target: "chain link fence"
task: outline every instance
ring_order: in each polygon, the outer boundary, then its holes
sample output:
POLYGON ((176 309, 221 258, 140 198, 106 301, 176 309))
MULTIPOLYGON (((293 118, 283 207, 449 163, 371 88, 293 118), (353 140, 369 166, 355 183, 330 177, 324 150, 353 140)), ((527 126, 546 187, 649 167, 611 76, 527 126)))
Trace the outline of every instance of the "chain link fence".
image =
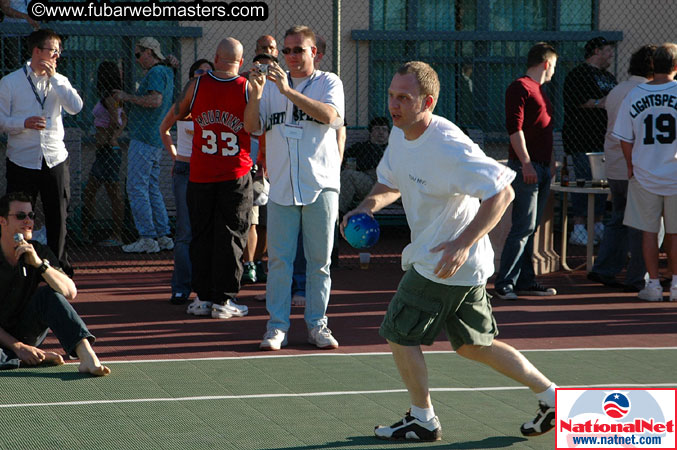
MULTIPOLYGON (((50 21, 41 23, 64 36, 63 52, 57 70, 68 78, 84 99, 83 111, 73 116, 65 115, 66 144, 70 154, 71 192, 68 251, 76 268, 103 270, 110 267, 134 266, 143 271, 172 265, 172 251, 163 250, 156 253, 124 253, 119 245, 137 241, 138 233, 126 188, 130 127, 141 127, 154 132, 160 124, 148 114, 140 118, 142 123, 127 124, 119 136, 102 136, 95 110, 107 94, 97 87, 97 71, 107 61, 108 72, 120 70, 120 88, 133 94, 145 75, 135 56, 135 46, 144 35, 157 39, 165 56, 173 55, 173 97, 177 97, 188 78, 188 67, 201 57, 212 61, 218 41, 230 35, 243 42, 245 67, 250 67, 258 36, 272 34, 281 49, 285 30, 296 24, 308 25, 327 41, 327 49, 319 69, 336 72, 343 81, 346 96, 347 154, 345 169, 366 173, 372 170, 379 156, 360 156, 366 151, 380 152, 364 143, 370 141, 370 121, 380 117, 388 118, 387 89, 395 69, 404 61, 418 59, 432 64, 439 73, 442 87, 436 113, 454 121, 491 156, 499 160, 507 159, 508 136, 505 130, 504 96, 507 85, 525 73, 526 53, 535 42, 547 41, 555 47, 559 55, 556 73, 546 89, 555 109, 555 159, 562 162, 566 75, 583 62, 586 42, 599 36, 616 44, 607 70, 619 81, 626 80, 630 54, 642 45, 676 41, 674 1, 666 0, 330 0, 313 2, 294 0, 268 0, 266 21, 171 21, 167 20, 89 21, 50 21)), ((14 71, 30 56, 25 39, 32 26, 8 8, 0 25, 0 58, 2 75, 14 71)), ((378 216, 383 229, 382 239, 372 251, 372 261, 398 257, 409 236, 402 208, 396 204, 378 216)), ((160 159, 159 186, 172 231, 177 213, 172 191, 171 158, 164 150, 160 159)), ((356 202, 373 181, 373 174, 353 182, 356 202)), ((591 145, 587 151, 601 151, 587 127, 572 131, 591 145)), ((357 261, 357 252, 340 240, 337 251, 347 261, 357 261)), ((0 150, 5 151, 7 137, 3 134, 0 150)), ((19 9, 21 2, 4 2, 19 9)), ((120 125, 122 115, 111 119, 120 125)))

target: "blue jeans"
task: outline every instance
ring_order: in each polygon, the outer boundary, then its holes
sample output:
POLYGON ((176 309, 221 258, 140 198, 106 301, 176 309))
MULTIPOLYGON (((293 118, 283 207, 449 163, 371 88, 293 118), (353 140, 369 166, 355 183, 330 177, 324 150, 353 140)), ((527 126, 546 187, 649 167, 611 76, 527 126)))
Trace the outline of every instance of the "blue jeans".
MULTIPOLYGON (((86 338, 92 343, 95 339, 73 307, 62 295, 57 293, 47 286, 41 286, 35 292, 22 312, 15 326, 4 330, 14 337, 25 344, 37 347, 42 343, 51 329, 68 355, 76 357, 75 348, 79 342, 86 338)), ((0 347, 0 369, 6 369, 18 367, 19 362, 17 356, 11 350, 0 347)))
POLYGON ((326 310, 328 305, 331 287, 330 268, 334 236, 334 229, 338 213, 338 192, 331 190, 323 190, 314 203, 301 206, 284 206, 268 201, 268 253, 269 257, 266 306, 270 316, 267 326, 267 330, 278 329, 287 332, 290 326, 291 298, 291 287, 294 261, 297 248, 297 235, 302 228, 304 252, 307 263, 306 276, 306 294, 305 321, 308 329, 327 324, 326 310))
POLYGON ((187 297, 191 291, 191 279, 192 281, 190 255, 189 251, 191 239, 191 228, 186 195, 189 177, 190 164, 182 161, 175 161, 172 180, 176 209, 176 222, 174 256, 174 267, 171 284, 173 295, 179 293, 187 297))
POLYGON ((533 257, 534 235, 540 223, 549 193, 551 177, 549 166, 544 164, 532 163, 538 178, 537 183, 529 184, 524 183, 521 162, 510 159, 507 165, 517 173, 512 185, 515 193, 512 212, 512 225, 504 245, 500 261, 500 267, 495 283, 496 288, 509 285, 518 290, 528 289, 534 282, 535 275, 533 265, 533 257))
MULTIPOLYGON (((574 174, 576 179, 592 180, 592 174, 589 159, 585 153, 573 153, 572 157, 574 168, 574 174)), ((574 217, 587 217, 587 208, 588 194, 571 193, 572 213, 574 217)), ((600 194, 595 196, 595 204, 594 208, 595 216, 603 216, 606 208, 606 194, 600 194)), ((571 185, 575 184, 570 182, 571 185)))
POLYGON ((618 180, 608 179, 612 200, 612 211, 605 225, 604 236, 599 249, 599 253, 593 266, 592 271, 604 276, 613 277, 622 271, 627 261, 627 270, 625 284, 640 287, 644 287, 644 275, 646 271, 642 251, 642 231, 623 225, 623 221, 627 198, 628 180, 618 180), (631 255, 629 261, 627 257, 629 251, 631 255))
POLYGON ((155 238, 169 235, 170 231, 168 217, 163 197, 159 187, 160 166, 159 162, 164 150, 160 148, 151 146, 136 140, 131 140, 128 151, 127 188, 131 210, 139 236, 149 238, 155 238))

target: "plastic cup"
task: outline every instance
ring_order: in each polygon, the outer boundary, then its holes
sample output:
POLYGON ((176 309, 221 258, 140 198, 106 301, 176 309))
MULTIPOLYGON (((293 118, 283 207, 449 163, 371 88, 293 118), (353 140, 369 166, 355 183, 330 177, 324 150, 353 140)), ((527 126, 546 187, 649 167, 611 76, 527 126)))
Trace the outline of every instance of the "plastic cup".
POLYGON ((360 269, 364 270, 368 269, 370 260, 370 253, 366 252, 359 253, 360 269))

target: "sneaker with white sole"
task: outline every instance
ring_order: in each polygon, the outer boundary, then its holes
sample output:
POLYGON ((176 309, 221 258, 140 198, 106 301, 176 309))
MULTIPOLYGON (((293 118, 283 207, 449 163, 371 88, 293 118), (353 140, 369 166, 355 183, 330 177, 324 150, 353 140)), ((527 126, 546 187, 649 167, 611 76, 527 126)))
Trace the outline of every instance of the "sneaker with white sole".
POLYGON ((188 306, 186 311, 188 315, 189 314, 197 316, 207 316, 211 315, 212 311, 212 306, 213 306, 212 302, 205 301, 201 301, 197 296, 188 306))
POLYGON ((503 300, 518 300, 518 295, 514 291, 513 287, 510 285, 505 285, 495 289, 495 296, 503 300))
POLYGON ((654 302, 659 302, 663 301, 663 290, 661 284, 655 285, 647 283, 644 288, 640 290, 638 294, 638 298, 645 301, 654 302))
POLYGON ((553 296, 557 294, 557 291, 553 288, 547 288, 539 283, 534 281, 531 286, 525 289, 517 289, 517 295, 534 296, 553 296))
POLYGON ((421 421, 411 415, 408 410, 403 419, 396 423, 390 426, 384 426, 380 425, 375 427, 374 432, 375 436, 382 439, 393 440, 405 440, 429 442, 440 440, 442 436, 441 427, 438 417, 436 416, 426 422, 421 421))
POLYGON ((248 307, 245 305, 240 305, 235 302, 235 299, 232 298, 227 300, 225 304, 223 305, 215 303, 212 305, 211 314, 212 318, 227 319, 234 316, 237 317, 242 317, 248 315, 248 307))
POLYGON ((135 242, 121 247, 124 253, 156 253, 160 251, 160 248, 157 241, 155 239, 142 237, 135 242))
POLYGON ((673 302, 677 302, 677 286, 672 286, 670 290, 670 301, 673 302))
POLYGON ((280 350, 282 347, 287 345, 287 333, 279 329, 271 329, 264 334, 263 339, 259 347, 262 350, 273 351, 280 350))
POLYGON ((339 345, 338 341, 332 336, 332 332, 324 325, 320 325, 313 328, 308 331, 308 342, 312 344, 321 349, 337 349, 339 345))
POLYGON ((162 236, 157 239, 157 242, 160 250, 173 250, 175 245, 173 240, 171 237, 167 236, 162 236))
POLYGON ((522 435, 530 437, 542 435, 555 427, 556 409, 544 403, 539 401, 539 408, 536 416, 532 421, 523 424, 520 429, 522 435))

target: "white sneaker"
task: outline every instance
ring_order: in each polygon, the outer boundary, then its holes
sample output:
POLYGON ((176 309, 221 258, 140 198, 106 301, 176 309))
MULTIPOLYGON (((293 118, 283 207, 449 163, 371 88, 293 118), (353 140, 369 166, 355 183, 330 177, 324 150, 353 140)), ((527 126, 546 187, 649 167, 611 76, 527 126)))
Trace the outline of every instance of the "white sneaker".
POLYGON ((273 329, 269 330, 264 334, 263 339, 259 347, 262 350, 274 351, 279 350, 283 347, 287 345, 287 333, 279 329, 273 329))
POLYGON ((677 285, 673 286, 672 286, 670 290, 670 301, 673 302, 677 302, 677 285))
POLYGON ((248 307, 245 305, 239 305, 232 299, 227 300, 225 305, 215 304, 217 303, 212 304, 211 310, 211 314, 212 318, 227 319, 234 316, 237 317, 242 317, 248 315, 248 307))
POLYGON ((212 306, 213 306, 212 302, 205 301, 201 301, 197 296, 193 302, 188 305, 186 312, 191 315, 200 316, 207 316, 211 315, 212 311, 212 306))
POLYGON ((156 253, 160 251, 160 248, 157 241, 151 238, 142 238, 131 244, 121 246, 123 252, 130 253, 156 253))
POLYGON ((308 342, 316 346, 321 349, 336 349, 340 346, 336 339, 332 336, 332 332, 324 325, 320 325, 308 331, 308 342))
POLYGON ((157 239, 157 242, 160 250, 173 250, 174 246, 174 243, 173 239, 168 236, 164 236, 157 239))
MULTIPOLYGON (((652 302, 658 302, 663 301, 663 293, 662 286, 659 285, 657 286, 647 283, 644 288, 639 291, 638 296, 639 299, 652 302)), ((671 296, 672 294, 672 288, 671 290, 671 296)))
POLYGON ((583 224, 575 224, 569 238, 569 244, 572 245, 587 246, 587 230, 583 224))

